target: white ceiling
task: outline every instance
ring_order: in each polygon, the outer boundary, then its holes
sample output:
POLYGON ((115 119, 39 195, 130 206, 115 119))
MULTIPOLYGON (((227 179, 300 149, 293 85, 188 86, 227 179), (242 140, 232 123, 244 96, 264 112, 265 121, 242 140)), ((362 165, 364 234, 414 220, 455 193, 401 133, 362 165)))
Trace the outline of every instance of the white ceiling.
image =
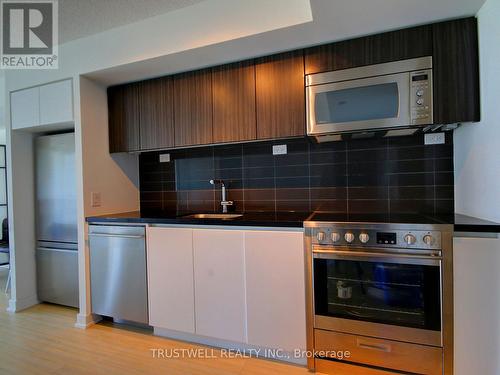
POLYGON ((205 0, 59 0, 59 43, 63 43, 91 35, 120 26, 139 21, 154 16, 196 4, 205 0))
MULTIPOLYGON (((486 0, 339 0, 338 0, 310 0, 313 21, 293 26, 278 29, 246 37, 208 45, 171 54, 148 59, 91 73, 87 75, 108 85, 127 82, 215 65, 302 47, 366 35, 449 19, 475 15, 486 0)), ((224 23, 219 27, 224 30, 224 23)))

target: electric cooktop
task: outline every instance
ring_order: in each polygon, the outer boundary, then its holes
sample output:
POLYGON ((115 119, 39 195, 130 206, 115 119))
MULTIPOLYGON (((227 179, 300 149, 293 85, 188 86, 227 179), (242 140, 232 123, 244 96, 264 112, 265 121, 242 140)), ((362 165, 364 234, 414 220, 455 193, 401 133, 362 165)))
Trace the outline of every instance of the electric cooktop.
POLYGON ((319 222, 355 223, 390 223, 425 224, 453 224, 454 220, 453 216, 439 215, 414 214, 410 213, 399 213, 395 214, 381 213, 372 213, 368 214, 354 213, 349 214, 345 213, 319 212, 314 212, 306 221, 319 222))

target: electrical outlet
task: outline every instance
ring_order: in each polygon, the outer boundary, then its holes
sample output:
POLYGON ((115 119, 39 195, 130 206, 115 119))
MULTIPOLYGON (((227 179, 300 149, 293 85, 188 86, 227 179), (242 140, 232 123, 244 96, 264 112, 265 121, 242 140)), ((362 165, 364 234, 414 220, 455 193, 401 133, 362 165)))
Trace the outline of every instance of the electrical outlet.
POLYGON ((445 142, 445 133, 441 132, 437 133, 426 133, 424 136, 424 143, 425 145, 444 144, 445 142))
POLYGON ((168 153, 166 154, 160 154, 159 157, 159 162, 162 163, 170 162, 171 158, 170 160, 170 154, 168 153))
POLYGON ((91 206, 94 207, 101 207, 101 193, 99 192, 91 192, 91 206))
POLYGON ((281 145, 273 145, 272 151, 273 149, 273 155, 283 155, 287 154, 287 145, 285 144, 281 145))

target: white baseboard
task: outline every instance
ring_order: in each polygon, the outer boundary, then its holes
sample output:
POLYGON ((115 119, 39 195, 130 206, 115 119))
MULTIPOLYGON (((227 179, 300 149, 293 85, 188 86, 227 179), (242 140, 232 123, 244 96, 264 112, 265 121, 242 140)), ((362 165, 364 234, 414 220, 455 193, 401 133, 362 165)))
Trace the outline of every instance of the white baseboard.
POLYGON ((101 320, 102 319, 99 315, 93 314, 83 314, 79 313, 76 320, 75 327, 81 329, 85 329, 95 324, 101 320))
POLYGON ((301 365, 306 365, 308 359, 300 357, 295 357, 293 352, 289 352, 266 348, 252 345, 224 340, 203 336, 166 329, 158 327, 154 327, 154 335, 161 336, 166 338, 200 344, 213 347, 237 351, 259 358, 266 358, 301 365))
POLYGON ((23 310, 33 306, 39 304, 40 302, 37 297, 37 295, 33 295, 31 296, 22 298, 12 299, 12 297, 9 301, 9 305, 7 309, 7 311, 11 313, 15 313, 23 310))
POLYGON ((16 308, 16 305, 15 300, 11 299, 9 299, 9 303, 7 308, 6 311, 10 313, 15 313, 16 311, 15 306, 16 308))

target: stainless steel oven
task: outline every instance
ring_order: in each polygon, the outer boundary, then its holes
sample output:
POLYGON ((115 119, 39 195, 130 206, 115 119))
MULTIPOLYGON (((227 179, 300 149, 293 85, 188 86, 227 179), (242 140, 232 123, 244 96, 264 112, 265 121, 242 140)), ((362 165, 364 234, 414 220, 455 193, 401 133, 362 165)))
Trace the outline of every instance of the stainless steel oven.
POLYGON ((306 81, 307 131, 309 135, 317 137, 337 133, 367 131, 394 128, 428 125, 433 123, 433 113, 432 56, 419 58, 316 74, 306 75, 306 81))
MULTIPOLYGON (((450 373, 450 326, 452 326, 450 308, 451 291, 449 284, 444 286, 445 277, 450 279, 451 229, 442 225, 336 223, 306 222, 306 247, 308 270, 309 310, 308 347, 312 350, 348 350, 357 355, 353 360, 355 364, 416 373, 435 374, 450 373), (446 346, 446 367, 442 360, 446 346), (400 361, 406 351, 406 361, 400 361)), ((326 359, 318 357, 308 363, 310 368, 317 367, 315 362, 326 359)))
POLYGON ((441 251, 433 251, 423 254, 417 254, 413 251, 392 252, 382 248, 369 250, 357 248, 347 250, 333 247, 329 248, 313 247, 313 256, 315 327, 322 329, 343 329, 350 326, 349 332, 364 335, 372 335, 375 329, 379 328, 378 324, 391 325, 383 330, 378 335, 389 339, 405 341, 411 338, 412 342, 439 346, 442 344, 441 333, 441 251))

